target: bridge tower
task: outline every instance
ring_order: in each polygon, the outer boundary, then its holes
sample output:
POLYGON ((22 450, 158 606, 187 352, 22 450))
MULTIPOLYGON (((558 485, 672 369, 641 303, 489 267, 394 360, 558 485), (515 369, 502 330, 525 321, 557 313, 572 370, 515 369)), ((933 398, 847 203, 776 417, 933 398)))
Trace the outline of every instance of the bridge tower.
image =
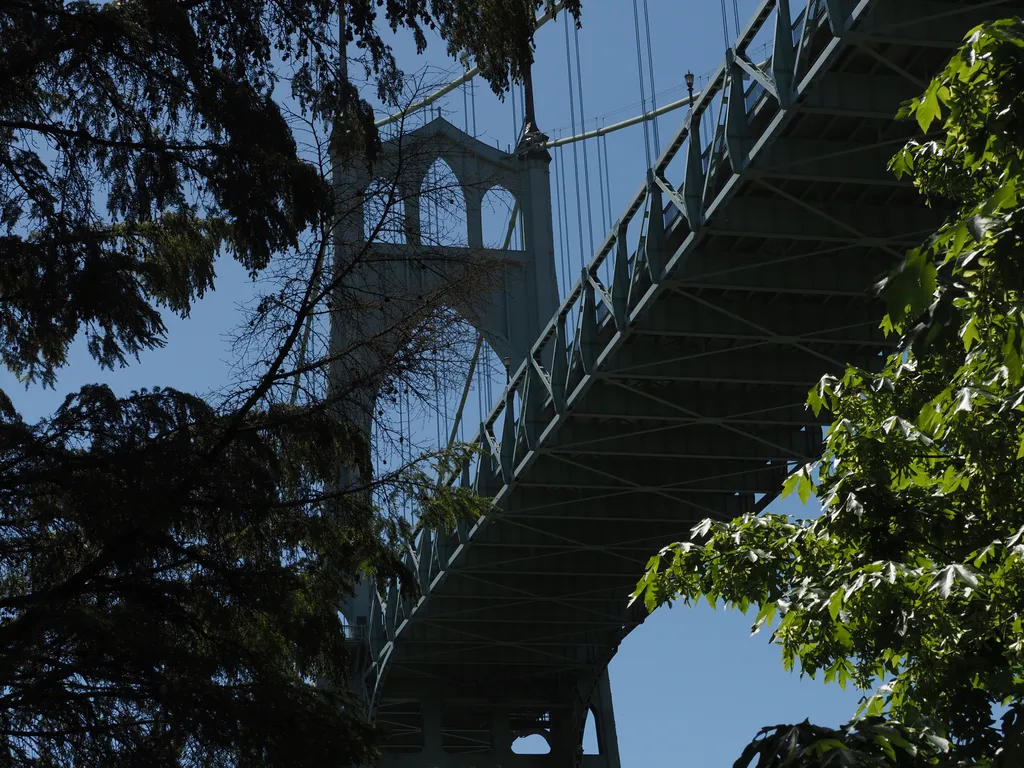
MULTIPOLYGON (((385 360, 402 345, 403 332, 422 310, 423 296, 446 295, 451 307, 471 323, 512 372, 518 369, 559 305, 555 260, 547 137, 536 128, 530 84, 526 85, 527 107, 520 142, 511 154, 486 145, 439 116, 414 131, 402 132, 386 142, 371 163, 364 155, 334 158, 334 188, 343 210, 335 230, 335 272, 341 276, 331 319, 331 349, 338 357, 331 371, 331 387, 348 390, 345 415, 369 438, 382 382, 375 373, 388 368, 385 360), (466 222, 465 244, 454 246, 432 242, 421 226, 424 178, 437 159, 447 163, 465 200, 466 222), (522 249, 484 247, 482 203, 487 192, 498 185, 515 198, 515 212, 521 217, 522 249), (396 211, 405 242, 367 242, 364 205, 376 182, 403 204, 396 211)), ((512 688, 494 670, 479 679, 451 679, 403 670, 399 664, 380 665, 378 661, 392 639, 387 619, 410 609, 394 589, 382 596, 367 580, 341 608, 353 632, 357 658, 369 665, 360 690, 370 713, 389 734, 381 768, 500 768, 565 765, 619 768, 610 685, 603 663, 585 680, 565 678, 556 687, 512 688), (515 755, 511 748, 517 737, 540 734, 551 747, 548 755, 515 755), (582 756, 583 729, 590 712, 594 717, 601 754, 582 756)), ((340 487, 353 487, 360 481, 357 470, 342 467, 340 487)), ((429 555, 410 553, 410 565, 429 555)))

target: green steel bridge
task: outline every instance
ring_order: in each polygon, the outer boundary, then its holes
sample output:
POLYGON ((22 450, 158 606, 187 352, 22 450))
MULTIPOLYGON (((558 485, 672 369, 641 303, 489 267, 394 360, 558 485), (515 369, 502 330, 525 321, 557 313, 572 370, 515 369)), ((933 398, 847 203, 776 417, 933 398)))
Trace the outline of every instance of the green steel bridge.
MULTIPOLYGON (((915 122, 893 120, 901 102, 920 93, 974 24, 1020 12, 1010 1, 959 0, 799 0, 764 0, 645 177, 631 202, 564 301, 555 292, 548 138, 529 129, 512 154, 484 145, 439 118, 404 138, 445 159, 466 186, 469 248, 481 246, 479 200, 467 180, 487 174, 513 191, 525 221, 525 249, 508 255, 519 264, 489 311, 464 310, 493 348, 513 363, 509 384, 479 431, 482 454, 460 481, 495 499, 497 511, 448 535, 425 531, 406 563, 418 577, 419 599, 403 598, 396 583, 383 596, 366 587, 349 610, 367 707, 389 736, 381 766, 454 767, 577 766, 619 768, 608 664, 625 638, 645 620, 645 612, 627 601, 649 557, 706 517, 727 518, 763 509, 776 495, 789 471, 818 455, 823 425, 804 407, 808 389, 823 375, 851 365, 877 367, 894 345, 878 330, 883 309, 870 287, 940 224, 940 214, 926 207, 911 185, 888 172, 888 159, 919 131, 915 122), (513 755, 514 739, 540 733, 551 747, 548 755, 513 755), (593 713, 600 754, 582 755, 583 724, 593 713), (749 55, 755 42, 768 40, 772 54, 763 61, 749 55)), ((412 229, 400 249, 416 249, 417 233, 412 229)))

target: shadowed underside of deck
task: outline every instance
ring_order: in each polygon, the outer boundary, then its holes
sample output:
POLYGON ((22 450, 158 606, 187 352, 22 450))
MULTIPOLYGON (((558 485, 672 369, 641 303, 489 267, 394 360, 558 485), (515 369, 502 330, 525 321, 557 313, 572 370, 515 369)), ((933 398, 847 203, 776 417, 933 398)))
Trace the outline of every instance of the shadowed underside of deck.
MULTIPOLYGON (((496 496, 500 510, 472 529, 427 539, 414 561, 425 593, 416 605, 383 597, 370 638, 370 687, 378 718, 390 730, 392 755, 417 755, 424 745, 424 701, 444 701, 441 726, 445 754, 486 753, 494 747, 495 711, 510 733, 557 732, 561 716, 577 723, 617 646, 643 618, 627 601, 649 557, 706 517, 726 518, 762 509, 776 496, 787 473, 820 453, 822 425, 805 406, 808 390, 820 377, 851 365, 876 369, 893 346, 878 329, 883 309, 870 287, 941 222, 941 212, 926 207, 912 186, 886 170, 889 158, 918 131, 916 123, 892 119, 902 101, 920 93, 972 25, 1021 10, 1009 3, 866 1, 822 3, 816 20, 794 33, 794 56, 761 70, 765 83, 734 61, 722 68, 721 92, 746 106, 740 116, 726 103, 719 136, 704 136, 698 152, 677 137, 627 217, 645 217, 636 244, 623 254, 613 232, 603 251, 623 265, 591 273, 535 348, 537 361, 513 380, 514 395, 490 424, 488 465, 474 469, 478 490, 496 496), (827 5, 848 10, 844 20, 828 17, 827 5), (699 167, 702 185, 687 184, 699 167)), ((778 5, 769 1, 750 29, 773 24, 778 5)))

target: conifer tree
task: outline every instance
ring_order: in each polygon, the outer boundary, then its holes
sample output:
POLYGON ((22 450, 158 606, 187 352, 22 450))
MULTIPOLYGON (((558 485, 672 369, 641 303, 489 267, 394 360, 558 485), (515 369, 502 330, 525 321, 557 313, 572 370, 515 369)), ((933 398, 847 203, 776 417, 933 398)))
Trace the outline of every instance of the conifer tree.
MULTIPOLYGON (((56 414, 33 425, 20 418, 8 394, 0 394, 0 762, 15 766, 296 766, 364 764, 373 759, 374 736, 348 686, 350 669, 337 607, 363 572, 387 575, 400 569, 386 519, 334 483, 340 465, 356 464, 369 476, 364 437, 337 416, 337 405, 308 397, 294 406, 271 396, 294 362, 305 319, 325 293, 311 277, 294 305, 281 301, 264 371, 218 402, 160 387, 120 399, 100 385, 69 394, 56 414)), ((94 358, 105 367, 123 365, 165 341, 161 309, 186 317, 193 302, 215 287, 215 260, 232 257, 258 275, 288 252, 310 252, 313 272, 329 273, 329 232, 339 207, 326 172, 300 155, 293 124, 274 95, 286 69, 292 97, 311 123, 334 124, 332 151, 372 153, 378 142, 371 110, 340 72, 338 11, 349 50, 387 100, 395 101, 403 79, 379 28, 411 28, 421 49, 435 30, 453 55, 469 55, 499 94, 532 60, 533 19, 543 0, 343 0, 239 0, 11 0, 0 9, 0 358, 29 386, 56 386, 70 343, 83 335, 94 358)), ((475 503, 454 491, 428 504, 443 517, 475 503)), ((423 476, 411 473, 410 487, 425 487, 423 476)), ((578 18, 579 0, 562 4, 578 18)))

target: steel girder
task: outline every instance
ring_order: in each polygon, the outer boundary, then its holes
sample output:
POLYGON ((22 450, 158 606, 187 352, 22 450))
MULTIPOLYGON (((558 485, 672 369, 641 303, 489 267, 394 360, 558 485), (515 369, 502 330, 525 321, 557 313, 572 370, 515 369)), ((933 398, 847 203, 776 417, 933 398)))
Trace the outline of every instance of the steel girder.
MULTIPOLYGON (((649 555, 706 516, 724 518, 764 508, 789 472, 819 451, 822 424, 804 406, 807 390, 823 374, 851 364, 872 368, 893 348, 877 328, 883 311, 870 286, 939 223, 942 213, 928 210, 907 186, 885 176, 885 158, 914 133, 914 125, 893 123, 898 106, 944 63, 945 48, 975 23, 1012 7, 1007 3, 921 2, 914 0, 811 0, 811 13, 792 19, 783 0, 766 0, 595 257, 481 429, 482 455, 463 480, 496 500, 496 512, 448 534, 427 532, 408 560, 421 596, 403 599, 396 585, 377 599, 367 640, 369 697, 382 711, 401 712, 403 698, 442 688, 452 700, 495 702, 570 718, 577 728, 608 659, 645 614, 626 600, 649 555), (767 68, 754 70, 744 48, 763 29, 774 25, 778 53, 767 68), (709 146, 689 129, 708 110, 720 116, 709 146), (635 219, 638 240, 626 239, 635 219)), ((415 732, 417 719, 407 713, 394 722, 415 732)))

